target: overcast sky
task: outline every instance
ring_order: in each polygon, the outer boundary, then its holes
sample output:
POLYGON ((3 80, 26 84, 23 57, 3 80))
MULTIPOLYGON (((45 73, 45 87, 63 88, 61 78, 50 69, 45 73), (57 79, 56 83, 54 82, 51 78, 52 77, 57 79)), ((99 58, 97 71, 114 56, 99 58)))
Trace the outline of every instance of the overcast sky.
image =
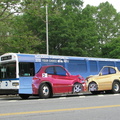
POLYGON ((84 7, 88 4, 95 6, 98 6, 100 3, 108 1, 109 3, 113 5, 113 7, 118 11, 116 12, 120 12, 120 0, 83 0, 84 2, 84 7))

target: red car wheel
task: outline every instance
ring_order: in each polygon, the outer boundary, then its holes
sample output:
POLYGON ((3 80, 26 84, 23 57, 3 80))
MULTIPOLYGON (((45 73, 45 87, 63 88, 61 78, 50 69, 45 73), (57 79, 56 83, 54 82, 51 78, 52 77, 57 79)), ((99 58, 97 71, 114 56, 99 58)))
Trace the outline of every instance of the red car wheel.
POLYGON ((51 90, 49 85, 45 83, 41 85, 39 89, 39 97, 43 99, 48 98, 51 96, 51 90))

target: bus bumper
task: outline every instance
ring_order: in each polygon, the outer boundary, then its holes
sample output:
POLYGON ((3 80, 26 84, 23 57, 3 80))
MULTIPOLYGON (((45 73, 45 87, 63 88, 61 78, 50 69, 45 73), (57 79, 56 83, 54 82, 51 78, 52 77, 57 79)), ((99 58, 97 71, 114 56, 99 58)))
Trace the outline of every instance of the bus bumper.
POLYGON ((18 94, 18 89, 0 89, 0 95, 13 95, 18 94))

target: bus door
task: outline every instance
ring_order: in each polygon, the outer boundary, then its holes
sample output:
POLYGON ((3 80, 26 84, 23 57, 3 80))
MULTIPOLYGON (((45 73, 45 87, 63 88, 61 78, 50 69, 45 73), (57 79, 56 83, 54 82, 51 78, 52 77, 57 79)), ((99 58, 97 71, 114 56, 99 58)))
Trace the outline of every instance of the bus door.
POLYGON ((10 89, 8 90, 13 89, 18 89, 18 84, 19 86, 18 79, 16 77, 16 62, 8 62, 10 63, 6 63, 0 64, 0 89, 10 89))
POLYGON ((34 63, 22 62, 20 62, 19 65, 19 73, 20 79, 19 77, 20 83, 19 90, 19 94, 32 94, 32 79, 35 74, 35 70, 34 63))

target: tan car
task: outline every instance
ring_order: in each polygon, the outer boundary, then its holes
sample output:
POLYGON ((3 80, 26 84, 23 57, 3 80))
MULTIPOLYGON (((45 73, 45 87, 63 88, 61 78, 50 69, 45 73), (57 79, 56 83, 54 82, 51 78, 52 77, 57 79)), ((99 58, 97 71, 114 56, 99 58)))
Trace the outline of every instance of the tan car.
POLYGON ((94 94, 97 94, 104 91, 106 92, 113 93, 119 93, 120 91, 120 73, 117 67, 108 66, 104 66, 101 70, 99 74, 97 75, 90 76, 86 78, 87 82, 88 90, 89 91, 94 94))

